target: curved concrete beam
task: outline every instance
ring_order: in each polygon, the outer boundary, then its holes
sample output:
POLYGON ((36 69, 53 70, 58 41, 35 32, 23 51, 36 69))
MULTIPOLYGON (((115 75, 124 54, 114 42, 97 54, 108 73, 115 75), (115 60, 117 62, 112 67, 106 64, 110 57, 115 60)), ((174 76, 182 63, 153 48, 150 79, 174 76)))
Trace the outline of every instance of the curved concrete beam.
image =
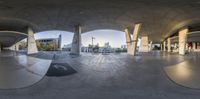
POLYGON ((186 33, 189 35, 192 34, 200 34, 200 31, 195 31, 194 32, 190 32, 186 33))
POLYGON ((16 43, 17 42, 18 42, 27 37, 27 34, 23 33, 23 32, 9 31, 0 31, 0 41, 2 45, 2 47, 9 47, 16 43))
POLYGON ((14 31, 0 31, 0 33, 12 33, 10 34, 14 33, 12 34, 18 34, 28 36, 27 33, 20 32, 14 31))

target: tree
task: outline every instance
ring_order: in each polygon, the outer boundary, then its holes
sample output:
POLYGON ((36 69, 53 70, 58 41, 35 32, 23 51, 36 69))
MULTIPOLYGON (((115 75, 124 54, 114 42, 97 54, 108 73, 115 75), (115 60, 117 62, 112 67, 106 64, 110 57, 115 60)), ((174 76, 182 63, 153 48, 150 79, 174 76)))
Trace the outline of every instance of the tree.
POLYGON ((94 46, 93 51, 97 53, 98 51, 99 53, 99 44, 98 44, 94 46))

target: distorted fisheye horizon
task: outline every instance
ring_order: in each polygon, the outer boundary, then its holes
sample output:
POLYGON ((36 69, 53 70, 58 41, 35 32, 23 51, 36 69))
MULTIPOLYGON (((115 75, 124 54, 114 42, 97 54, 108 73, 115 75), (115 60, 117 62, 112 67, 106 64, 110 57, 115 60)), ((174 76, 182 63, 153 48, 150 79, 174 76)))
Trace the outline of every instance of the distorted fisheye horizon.
POLYGON ((200 15, 200 0, 1 0, 0 3, 0 92, 0 99, 199 99, 200 95, 200 15))
MULTIPOLYGON (((99 44, 100 47, 101 45, 101 47, 105 45, 105 43, 108 43, 108 41, 110 45, 115 48, 119 48, 123 45, 126 45, 125 33, 121 31, 114 30, 108 29, 98 29, 100 30, 95 30, 83 33, 82 36, 82 45, 85 46, 89 46, 87 45, 92 44, 92 37, 94 38, 93 43, 94 45, 99 44)), ((73 37, 73 33, 71 32, 55 30, 53 30, 49 31, 39 32, 35 34, 35 39, 38 40, 36 39, 53 38, 58 38, 60 34, 61 36, 62 34, 62 48, 65 45, 71 44, 72 42, 73 37)))

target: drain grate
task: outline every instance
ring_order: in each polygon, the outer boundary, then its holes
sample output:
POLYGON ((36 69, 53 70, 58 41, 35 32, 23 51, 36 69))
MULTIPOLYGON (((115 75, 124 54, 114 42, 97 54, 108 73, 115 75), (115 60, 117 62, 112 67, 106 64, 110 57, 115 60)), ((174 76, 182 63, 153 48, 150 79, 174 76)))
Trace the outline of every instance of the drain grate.
POLYGON ((65 63, 51 63, 50 67, 46 75, 47 76, 51 76, 49 77, 53 76, 55 77, 66 76, 71 75, 77 73, 77 71, 72 68, 69 64, 65 63))

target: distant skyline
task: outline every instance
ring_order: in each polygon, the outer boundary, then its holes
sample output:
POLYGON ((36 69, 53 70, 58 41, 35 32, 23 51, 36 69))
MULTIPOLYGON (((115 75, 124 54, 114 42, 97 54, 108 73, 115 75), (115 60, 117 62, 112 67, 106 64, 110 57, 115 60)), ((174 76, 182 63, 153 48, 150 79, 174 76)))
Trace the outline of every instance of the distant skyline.
MULTIPOLYGON (((87 46, 92 43, 92 37, 96 38, 94 40, 94 41, 95 46, 98 42, 100 46, 104 46, 105 43, 108 42, 110 43, 111 47, 121 47, 121 45, 125 45, 126 44, 125 33, 120 31, 112 30, 97 30, 88 32, 82 34, 82 42, 83 46, 87 46)), ((37 39, 48 38, 57 38, 61 33, 62 37, 62 48, 65 45, 72 43, 73 35, 73 33, 71 32, 62 31, 58 31, 54 30, 56 31, 51 31, 39 32, 35 34, 35 38, 37 39)))

